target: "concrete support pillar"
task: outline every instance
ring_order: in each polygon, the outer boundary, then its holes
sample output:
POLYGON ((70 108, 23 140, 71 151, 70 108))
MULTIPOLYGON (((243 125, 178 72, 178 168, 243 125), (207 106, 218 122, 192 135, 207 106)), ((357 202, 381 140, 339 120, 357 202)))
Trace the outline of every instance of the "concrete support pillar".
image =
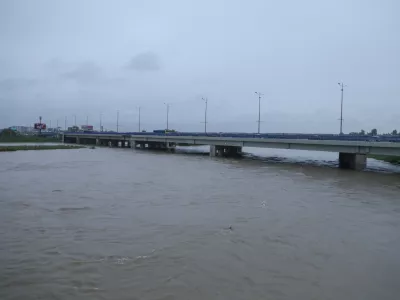
POLYGON ((96 146, 100 146, 101 144, 100 139, 96 138, 96 146))
POLYGON ((108 145, 110 148, 114 146, 113 145, 112 141, 110 141, 109 140, 108 145))
POLYGON ((144 149, 145 144, 143 142, 139 141, 131 141, 132 148, 138 149, 136 148, 144 149))
POLYGON ((61 139, 62 143, 65 143, 65 136, 66 135, 62 134, 62 138, 61 139))
POLYGON ((339 153, 339 167, 343 169, 362 170, 366 167, 366 160, 367 162, 366 154, 343 153, 342 153, 343 152, 339 153))
POLYGON ((217 156, 217 154, 216 147, 218 146, 212 145, 210 145, 210 156, 213 157, 217 156))
POLYGON ((210 148, 210 156, 214 157, 217 156, 230 157, 241 156, 242 152, 242 147, 234 146, 225 146, 211 145, 210 148))
POLYGON ((81 142, 81 138, 80 137, 76 137, 76 144, 80 144, 81 142))
POLYGON ((167 142, 166 145, 166 150, 169 152, 174 152, 176 147, 176 144, 175 143, 167 142))
POLYGON ((240 156, 241 154, 241 147, 231 146, 223 146, 221 150, 222 154, 222 156, 229 157, 233 157, 240 156))

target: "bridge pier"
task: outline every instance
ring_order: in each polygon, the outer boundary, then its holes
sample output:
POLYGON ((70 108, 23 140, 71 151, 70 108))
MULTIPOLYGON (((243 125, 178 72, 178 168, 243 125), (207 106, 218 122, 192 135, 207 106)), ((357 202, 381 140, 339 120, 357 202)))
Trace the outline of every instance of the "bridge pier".
POLYGON ((241 156, 242 152, 242 147, 236 146, 226 146, 210 145, 210 156, 213 157, 217 156, 230 157, 234 157, 241 156))
POLYGON ((137 141, 132 140, 127 144, 129 145, 130 143, 131 147, 132 148, 137 149, 135 148, 154 150, 165 150, 169 152, 171 152, 175 151, 176 145, 176 143, 172 142, 153 142, 141 141, 137 141))
POLYGON ((175 143, 167 142, 165 145, 167 151, 170 152, 174 152, 176 147, 176 144, 175 143))
POLYGON ((366 154, 345 153, 341 152, 339 154, 339 167, 343 169, 362 170, 366 167, 366 163, 367 159, 366 154))

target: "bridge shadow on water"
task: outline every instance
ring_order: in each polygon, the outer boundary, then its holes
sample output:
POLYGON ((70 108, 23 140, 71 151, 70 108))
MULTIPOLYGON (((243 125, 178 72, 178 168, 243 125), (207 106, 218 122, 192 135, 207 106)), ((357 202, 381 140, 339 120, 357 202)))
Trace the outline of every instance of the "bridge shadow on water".
MULTIPOLYGON (((256 154, 251 148, 250 151, 244 151, 242 157, 217 157, 214 159, 226 163, 230 163, 244 168, 251 167, 273 167, 295 171, 300 171, 304 173, 316 173, 316 176, 321 176, 321 171, 325 170, 324 174, 331 173, 331 175, 337 173, 341 176, 350 173, 353 177, 356 172, 352 170, 345 170, 339 169, 338 154, 334 153, 292 150, 286 151, 279 155, 273 151, 267 151, 270 149, 258 150, 256 154), (315 155, 315 159, 311 158, 315 155)), ((392 164, 368 158, 367 167, 364 171, 358 173, 364 174, 369 173, 400 175, 400 167, 392 164)), ((188 156, 209 156, 208 149, 203 147, 192 148, 179 147, 176 151, 177 154, 188 156)))
MULTIPOLYGON (((218 162, 224 164, 229 164, 231 168, 251 169, 262 172, 266 171, 283 172, 307 176, 316 180, 335 180, 346 186, 346 180, 354 181, 358 178, 365 182, 370 182, 373 186, 380 185, 385 185, 394 186, 400 188, 400 166, 393 165, 389 163, 379 161, 372 159, 368 159, 367 167, 364 171, 344 170, 338 167, 338 153, 291 150, 286 151, 271 149, 261 149, 245 148, 242 157, 215 157, 211 158, 214 162, 218 162)), ((180 155, 190 157, 205 158, 209 159, 209 151, 208 147, 178 147, 173 155, 180 155)), ((164 151, 145 149, 143 153, 151 153, 154 155, 172 155, 164 151)))

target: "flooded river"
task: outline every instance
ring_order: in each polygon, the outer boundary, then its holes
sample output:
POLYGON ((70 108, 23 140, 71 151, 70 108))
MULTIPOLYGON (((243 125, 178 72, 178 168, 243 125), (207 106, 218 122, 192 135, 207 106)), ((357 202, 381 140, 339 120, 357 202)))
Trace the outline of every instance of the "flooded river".
POLYGON ((373 299, 398 300, 400 292, 400 168, 370 159, 368 170, 360 172, 337 169, 337 153, 295 152, 276 150, 253 150, 242 159, 212 158, 191 149, 174 154, 126 149, 93 149, 36 151, 22 151, 0 154, 0 299, 103 299, 122 300, 143 299, 176 300, 199 299, 305 299, 373 299))

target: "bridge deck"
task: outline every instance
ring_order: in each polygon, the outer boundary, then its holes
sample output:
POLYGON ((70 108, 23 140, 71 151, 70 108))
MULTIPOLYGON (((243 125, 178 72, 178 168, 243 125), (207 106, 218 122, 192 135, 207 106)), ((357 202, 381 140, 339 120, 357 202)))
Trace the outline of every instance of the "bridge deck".
POLYGON ((303 150, 324 151, 363 154, 390 155, 400 156, 400 137, 386 136, 379 136, 375 137, 369 136, 331 135, 284 134, 254 134, 222 133, 215 134, 193 133, 170 133, 166 134, 154 133, 106 133, 102 132, 80 133, 72 133, 65 133, 63 137, 106 140, 122 140, 134 142, 150 142, 171 143, 189 145, 214 145, 218 146, 275 148, 303 150))

